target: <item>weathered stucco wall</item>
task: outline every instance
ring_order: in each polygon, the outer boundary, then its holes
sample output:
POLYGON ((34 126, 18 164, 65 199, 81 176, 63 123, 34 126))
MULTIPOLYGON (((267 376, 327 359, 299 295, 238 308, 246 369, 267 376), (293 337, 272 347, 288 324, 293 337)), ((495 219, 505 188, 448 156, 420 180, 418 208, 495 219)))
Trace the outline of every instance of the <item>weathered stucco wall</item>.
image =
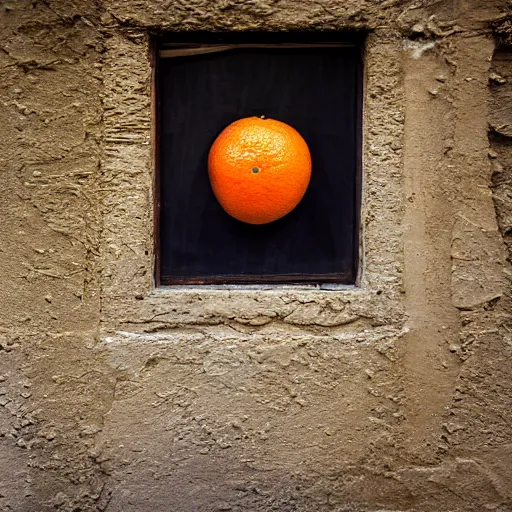
POLYGON ((512 335, 510 283, 511 217, 511 23, 506 0, 397 1, 176 1, 100 0, 88 2, 12 0, 0 5, 1 186, 0 340, 0 511, 171 511, 175 512, 252 511, 512 511, 512 335), (365 29, 364 171, 362 272, 359 287, 297 287, 153 288, 153 160, 150 35, 165 30, 305 30, 365 29))

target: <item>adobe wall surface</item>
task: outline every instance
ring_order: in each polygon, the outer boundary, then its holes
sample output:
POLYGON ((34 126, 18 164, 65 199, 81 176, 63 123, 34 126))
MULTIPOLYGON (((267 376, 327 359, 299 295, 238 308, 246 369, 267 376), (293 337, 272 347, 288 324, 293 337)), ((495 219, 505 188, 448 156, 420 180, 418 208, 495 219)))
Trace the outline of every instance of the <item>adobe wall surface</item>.
POLYGON ((153 0, 40 1, 6 0, 0 7, 1 185, 0 272, 0 510, 21 512, 66 511, 264 512, 391 511, 512 511, 512 304, 510 291, 512 234, 512 154, 511 149, 512 33, 509 2, 498 0, 397 1, 153 0), (192 287, 153 289, 153 139, 150 35, 164 31, 339 30, 366 30, 362 218, 362 272, 358 287, 192 287))

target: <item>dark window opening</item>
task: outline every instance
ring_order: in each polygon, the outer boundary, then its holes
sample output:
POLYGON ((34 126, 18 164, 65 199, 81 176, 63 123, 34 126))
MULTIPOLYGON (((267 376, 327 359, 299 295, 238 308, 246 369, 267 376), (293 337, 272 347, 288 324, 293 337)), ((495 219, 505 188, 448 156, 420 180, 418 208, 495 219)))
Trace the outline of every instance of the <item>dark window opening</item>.
POLYGON ((314 283, 331 282, 354 284, 358 270, 361 175, 362 61, 360 37, 343 38, 338 34, 189 34, 157 39, 156 78, 157 165, 156 280, 158 285, 230 283, 314 283), (308 143, 312 159, 312 179, 303 200, 293 211, 281 219, 266 225, 249 225, 233 219, 219 205, 211 190, 207 169, 208 151, 219 133, 234 120, 251 116, 263 116, 283 121, 296 129, 308 143))

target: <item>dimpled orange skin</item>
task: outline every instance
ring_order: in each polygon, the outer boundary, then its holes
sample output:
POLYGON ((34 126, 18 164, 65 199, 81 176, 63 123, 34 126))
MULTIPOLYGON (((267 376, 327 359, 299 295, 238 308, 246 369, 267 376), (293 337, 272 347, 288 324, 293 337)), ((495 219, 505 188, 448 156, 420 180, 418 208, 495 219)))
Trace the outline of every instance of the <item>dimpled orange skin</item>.
POLYGON ((307 189, 311 175, 311 158, 308 146, 302 137, 294 128, 280 121, 255 117, 251 117, 235 121, 223 130, 214 142, 210 150, 208 160, 209 177, 214 194, 221 205, 228 214, 241 221, 252 224, 264 224, 277 220, 292 211, 299 204, 307 189))

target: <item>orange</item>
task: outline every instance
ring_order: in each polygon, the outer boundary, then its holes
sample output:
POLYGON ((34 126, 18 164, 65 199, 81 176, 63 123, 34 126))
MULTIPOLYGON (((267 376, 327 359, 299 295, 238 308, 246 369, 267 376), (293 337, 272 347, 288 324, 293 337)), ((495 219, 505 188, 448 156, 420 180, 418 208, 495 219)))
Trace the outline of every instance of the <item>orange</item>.
POLYGON ((264 224, 277 220, 290 212, 298 205, 305 193, 311 177, 311 158, 308 146, 302 137, 294 128, 280 121, 264 118, 250 117, 235 121, 224 129, 214 142, 210 150, 208 160, 209 177, 214 194, 221 205, 228 214, 241 221, 252 224, 264 224))

